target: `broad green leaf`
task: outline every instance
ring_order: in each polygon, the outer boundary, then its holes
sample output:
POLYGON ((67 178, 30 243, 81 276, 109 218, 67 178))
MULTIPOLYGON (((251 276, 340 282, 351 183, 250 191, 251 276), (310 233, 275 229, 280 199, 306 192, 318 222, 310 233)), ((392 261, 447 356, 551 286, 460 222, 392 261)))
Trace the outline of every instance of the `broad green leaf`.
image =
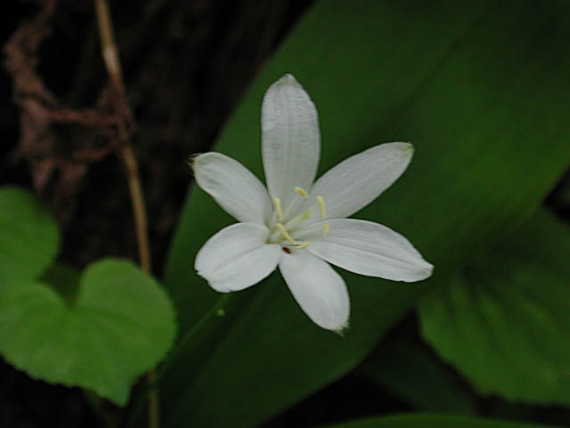
MULTIPOLYGON (((391 416, 365 419, 327 426, 331 428, 425 428, 429 427, 446 428, 540 428, 546 428, 546 425, 533 424, 470 417, 453 416, 433 414, 409 414, 391 416)), ((547 427, 555 428, 551 424, 547 427)))
POLYGON ((483 257, 477 258, 458 272, 448 284, 444 284, 420 305, 423 333, 442 355, 467 376, 482 394, 499 394, 509 399, 526 402, 570 404, 570 343, 567 339, 570 322, 570 266, 567 261, 570 251, 570 228, 543 212, 483 257))
MULTIPOLYGON (((267 86, 287 72, 292 72, 310 94, 319 109, 323 145, 322 172, 347 156, 384 141, 412 141, 417 152, 407 173, 377 201, 356 216, 384 223, 407 236, 436 268, 434 280, 442 279, 462 262, 501 237, 533 212, 567 165, 570 149, 559 123, 565 123, 570 107, 570 57, 565 54, 570 36, 570 5, 561 1, 536 3, 487 1, 466 3, 441 0, 426 5, 423 1, 331 0, 318 2, 255 81, 216 148, 260 173, 260 103, 267 86)), ((313 325, 296 305, 279 274, 234 297, 237 315, 215 326, 208 340, 190 340, 163 382, 167 426, 254 426, 348 372, 364 358, 383 334, 415 304, 430 284, 404 285, 343 273, 348 284, 352 305, 351 328, 343 339, 313 325)), ((198 249, 213 234, 232 221, 203 191, 193 189, 171 252, 166 277, 178 307, 184 332, 194 325, 219 297, 194 272, 193 263, 198 249)))
POLYGON ((0 290, 0 351, 6 360, 31 376, 49 382, 90 389, 120 405, 126 404, 131 386, 137 377, 157 364, 166 353, 174 339, 175 330, 174 313, 168 297, 154 280, 144 274, 129 262, 108 259, 94 264, 87 269, 82 278, 80 289, 74 302, 68 302, 44 283, 29 281, 0 290))
POLYGON ((358 373, 386 387, 390 392, 406 401, 419 411, 428 412, 439 412, 452 414, 471 415, 476 414, 474 399, 458 381, 458 376, 448 368, 423 346, 408 339, 397 339, 393 342, 386 343, 387 349, 379 348, 378 352, 369 357, 365 363, 359 368, 358 373))
POLYGON ((37 278, 55 258, 58 248, 59 237, 57 227, 53 219, 35 198, 28 192, 22 189, 11 187, 1 187, 0 192, 0 287, 9 282, 26 281, 37 278))

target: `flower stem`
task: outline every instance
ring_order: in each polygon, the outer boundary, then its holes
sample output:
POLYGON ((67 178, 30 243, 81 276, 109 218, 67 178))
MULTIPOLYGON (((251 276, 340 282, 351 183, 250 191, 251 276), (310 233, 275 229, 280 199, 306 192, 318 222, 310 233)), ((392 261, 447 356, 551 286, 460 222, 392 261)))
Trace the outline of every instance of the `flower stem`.
POLYGON ((177 344, 175 349, 164 362, 161 367, 158 376, 158 381, 172 365, 176 358, 184 348, 200 330, 202 330, 209 320, 215 317, 220 317, 225 315, 225 311, 224 308, 231 296, 231 294, 223 294, 209 310, 188 330, 177 344))
MULTIPOLYGON (((101 44, 102 55, 111 83, 110 87, 117 102, 115 109, 120 118, 117 123, 118 137, 119 141, 118 148, 119 155, 125 168, 135 225, 139 262, 143 271, 147 274, 151 275, 151 261, 147 218, 144 198, 136 155, 129 142, 130 128, 132 121, 132 115, 128 104, 121 66, 119 58, 117 46, 114 39, 113 25, 108 5, 106 0, 94 0, 101 44)), ((160 428, 160 421, 159 397, 157 388, 150 388, 149 393, 148 422, 149 428, 160 428)), ((147 380, 149 384, 156 385, 156 373, 152 370, 147 373, 147 380)))
MULTIPOLYGON (((231 298, 231 294, 223 294, 207 312, 187 331, 174 349, 167 357, 158 370, 158 373, 154 373, 152 380, 148 379, 146 390, 141 391, 141 396, 147 392, 158 388, 158 385, 167 371, 171 368, 182 351, 193 338, 202 330, 207 326, 208 322, 217 317, 225 316, 225 306, 231 298)), ((128 423, 126 427, 135 427, 138 419, 138 415, 142 412, 142 401, 135 399, 128 423)))

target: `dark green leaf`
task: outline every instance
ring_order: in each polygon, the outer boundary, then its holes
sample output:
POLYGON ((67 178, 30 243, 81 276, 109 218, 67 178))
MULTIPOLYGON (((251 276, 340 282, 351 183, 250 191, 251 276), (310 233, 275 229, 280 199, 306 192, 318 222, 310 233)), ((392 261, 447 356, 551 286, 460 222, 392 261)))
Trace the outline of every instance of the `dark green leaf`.
MULTIPOLYGON (((566 55, 570 31, 570 5, 564 2, 459 2, 441 0, 434 2, 360 0, 356 2, 330 0, 318 2, 259 77, 229 125, 216 149, 240 160, 255 171, 260 172, 260 107, 262 95, 270 84, 287 72, 293 73, 311 95, 319 108, 323 142, 322 171, 349 155, 384 141, 413 141, 417 153, 408 172, 375 203, 357 215, 380 222, 406 235, 436 267, 435 280, 443 278, 476 251, 496 241, 535 209, 566 166, 570 151, 562 126, 570 110, 570 56, 566 55)), ((352 304, 351 328, 343 339, 313 325, 296 305, 278 274, 236 297, 240 313, 218 328, 214 339, 191 343, 164 381, 165 409, 169 426, 254 426, 347 372, 360 362, 392 324, 411 308, 428 285, 402 285, 343 273, 348 283, 352 304)), ((202 192, 195 188, 184 211, 165 277, 174 294, 185 330, 198 321, 218 297, 194 272, 193 261, 198 249, 213 233, 233 221, 202 192)))
MULTIPOLYGON (((414 414, 410 415, 399 415, 384 417, 372 418, 337 424, 328 426, 331 428, 425 428, 429 427, 440 428, 540 428, 546 428, 546 425, 532 424, 477 418, 429 414, 414 414)), ((549 427, 554 427, 550 424, 549 427)))
POLYGON ((570 360, 570 343, 567 339, 570 322, 570 266, 567 261, 570 250, 570 228, 542 212, 499 246, 458 272, 448 284, 444 284, 421 304, 422 325, 425 336, 445 358, 458 367, 483 394, 499 394, 509 399, 527 402, 570 404, 570 372, 567 365, 570 360))
POLYGON ((400 397, 412 405, 419 411, 432 412, 441 412, 466 415, 472 415, 476 413, 474 400, 462 386, 457 376, 423 346, 408 340, 402 339, 380 347, 376 355, 371 356, 365 364, 359 369, 359 373, 389 389, 394 394, 400 397))

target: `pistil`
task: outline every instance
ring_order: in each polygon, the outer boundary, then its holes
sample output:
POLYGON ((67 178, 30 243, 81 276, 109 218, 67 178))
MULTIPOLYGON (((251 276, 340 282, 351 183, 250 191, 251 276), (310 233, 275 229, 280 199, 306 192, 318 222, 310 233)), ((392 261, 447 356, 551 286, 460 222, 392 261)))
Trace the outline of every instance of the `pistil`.
POLYGON ((281 223, 276 223, 274 227, 273 233, 270 239, 270 242, 281 243, 278 238, 281 236, 285 239, 290 246, 298 249, 302 249, 308 247, 311 242, 309 241, 298 241, 293 238, 288 231, 285 226, 281 223))
POLYGON ((289 243, 293 244, 297 243, 296 242, 293 238, 288 232, 284 225, 281 223, 276 223, 276 225, 275 226, 280 233, 289 243))

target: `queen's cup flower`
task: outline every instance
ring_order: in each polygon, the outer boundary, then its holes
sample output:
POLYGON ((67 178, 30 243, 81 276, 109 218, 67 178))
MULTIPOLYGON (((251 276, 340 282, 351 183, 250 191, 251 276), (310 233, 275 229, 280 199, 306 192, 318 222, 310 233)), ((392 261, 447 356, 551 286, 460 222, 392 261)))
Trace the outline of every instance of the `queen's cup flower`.
POLYGON ((212 288, 220 292, 238 291, 258 283, 278 267, 294 297, 305 313, 317 324, 326 329, 339 331, 347 326, 349 317, 349 296, 343 279, 329 264, 363 275, 407 282, 423 280, 431 275, 432 268, 406 238, 385 226, 373 222, 346 218, 372 202, 403 173, 412 158, 413 148, 411 144, 397 142, 378 145, 346 159, 314 182, 320 155, 320 135, 316 107, 294 77, 288 74, 273 84, 265 94, 262 107, 262 152, 267 188, 241 163, 220 153, 210 152, 195 157, 192 162, 197 184, 214 198, 225 210, 240 222, 223 229, 209 239, 198 253, 195 264, 198 274, 205 278, 212 288))

